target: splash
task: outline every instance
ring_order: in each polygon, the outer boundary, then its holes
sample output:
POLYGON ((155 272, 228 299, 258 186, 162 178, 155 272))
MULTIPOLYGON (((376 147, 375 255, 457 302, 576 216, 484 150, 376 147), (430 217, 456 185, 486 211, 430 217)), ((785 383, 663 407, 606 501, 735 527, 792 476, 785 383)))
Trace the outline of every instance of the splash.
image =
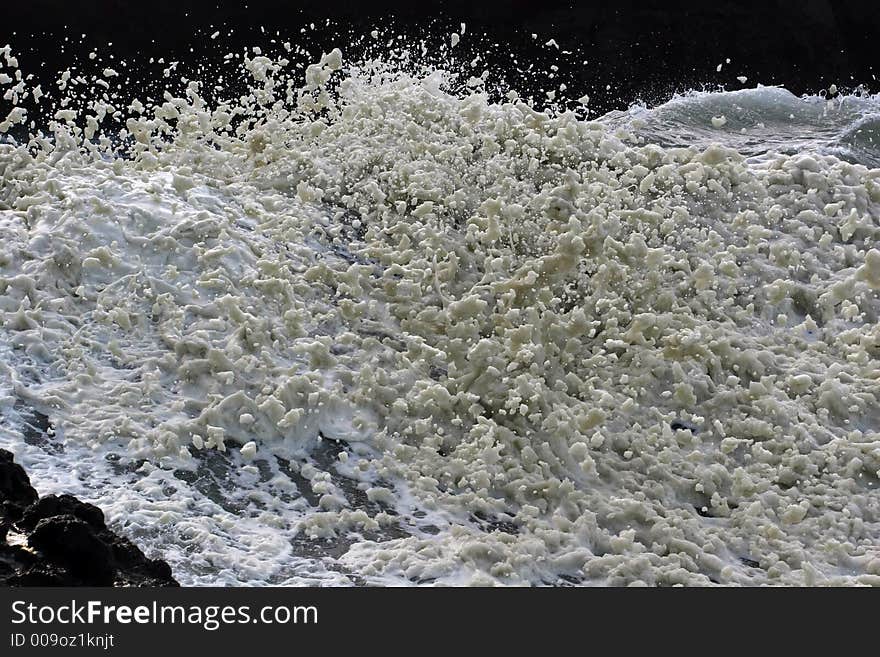
MULTIPOLYGON (((684 146, 662 122, 678 116, 680 100, 651 112, 662 126, 647 132, 614 116, 589 122, 582 104, 546 95, 542 106, 482 74, 424 63, 425 49, 348 60, 334 47, 308 64, 251 50, 232 61, 235 94, 192 78, 156 99, 129 99, 111 67, 92 80, 65 73, 46 128, 0 148, 2 444, 15 450, 45 489, 62 486, 106 507, 110 519, 164 554, 184 583, 649 584, 878 584, 878 417, 880 171, 803 144, 754 157, 742 144, 716 139, 684 146)), ((26 79, 9 75, 7 102, 26 97, 26 79)), ((698 100, 711 135, 718 96, 698 100)), ((2 127, 26 125, 28 114, 16 103, 2 127)), ((788 96, 777 90, 744 92, 735 101, 747 106, 754 95, 788 96)), ((734 134, 743 118, 728 110, 724 129, 734 134)))

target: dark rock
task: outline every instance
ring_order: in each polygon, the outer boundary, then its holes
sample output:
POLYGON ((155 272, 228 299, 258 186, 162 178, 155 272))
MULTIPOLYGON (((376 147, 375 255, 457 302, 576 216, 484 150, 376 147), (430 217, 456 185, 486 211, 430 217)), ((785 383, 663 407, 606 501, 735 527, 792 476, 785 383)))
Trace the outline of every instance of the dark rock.
POLYGON ((96 506, 82 502, 73 496, 65 494, 60 496, 50 495, 41 498, 24 512, 20 520, 16 523, 18 527, 28 530, 33 530, 41 520, 55 516, 70 515, 81 520, 96 530, 102 530, 106 528, 103 512, 96 506))
POLYGON ((7 579, 7 586, 47 587, 72 586, 66 572, 58 569, 52 566, 36 566, 15 575, 7 579))
POLYGON ((0 586, 178 586, 166 561, 148 559, 135 544, 107 529, 102 510, 70 495, 50 495, 40 499, 31 485, 23 468, 14 462, 9 452, 0 449, 0 586), (15 544, 9 544, 10 532, 18 534, 15 544))
POLYGON ((21 517, 23 510, 38 500, 38 495, 36 491, 31 485, 28 477, 23 468, 13 461, 13 454, 0 448, 0 525, 5 517, 14 521, 21 517))
POLYGON ((46 518, 39 521, 28 539, 29 546, 43 553, 50 560, 67 568, 74 576, 83 578, 96 585, 109 585, 113 583, 115 571, 111 548, 99 538, 93 527, 72 515, 67 514, 46 518))

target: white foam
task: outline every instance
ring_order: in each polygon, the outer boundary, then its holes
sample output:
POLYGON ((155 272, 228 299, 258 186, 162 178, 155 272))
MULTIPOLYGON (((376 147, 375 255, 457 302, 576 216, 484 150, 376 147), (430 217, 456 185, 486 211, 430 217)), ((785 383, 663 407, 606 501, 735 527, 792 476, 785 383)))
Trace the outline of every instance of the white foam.
MULTIPOLYGON (((462 82, 446 70, 408 72, 379 61, 347 66, 338 49, 297 73, 266 55, 243 58, 252 86, 239 105, 209 105, 195 84, 155 105, 142 101, 125 123, 131 152, 114 158, 94 104, 88 117, 59 107, 51 138, 0 147, 0 290, 3 422, 0 440, 26 463, 42 493, 69 491, 103 506, 113 524, 168 558, 184 583, 469 583, 748 584, 877 583, 875 488, 880 469, 877 398, 880 171, 816 151, 754 159, 716 142, 689 148, 646 142, 634 120, 587 122, 564 110, 539 111, 517 98, 494 103, 481 77, 462 82), (48 414, 58 435, 24 439, 29 408, 48 414)), ((740 122, 725 96, 727 124, 710 128, 716 134, 740 122)), ((707 116, 720 116, 712 97, 700 100, 707 116)), ((782 89, 757 92, 789 103, 782 89)))

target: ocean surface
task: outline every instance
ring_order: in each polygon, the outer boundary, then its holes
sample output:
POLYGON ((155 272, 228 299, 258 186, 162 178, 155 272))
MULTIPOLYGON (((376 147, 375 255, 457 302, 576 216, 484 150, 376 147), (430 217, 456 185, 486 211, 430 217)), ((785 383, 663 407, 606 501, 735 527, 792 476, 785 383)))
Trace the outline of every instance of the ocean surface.
POLYGON ((493 71, 441 65, 466 36, 463 29, 430 67, 392 43, 367 57, 349 58, 331 45, 307 62, 295 45, 269 57, 258 49, 232 54, 205 78, 179 80, 175 63, 158 63, 169 90, 141 99, 118 62, 97 60, 95 73, 60 72, 54 88, 34 90, 9 48, 0 51, 0 131, 10 134, 0 146, 0 446, 15 453, 41 494, 67 492, 102 507, 110 525, 168 563, 184 585, 880 585, 880 98, 857 88, 798 97, 776 86, 685 93, 659 105, 589 116, 589 99, 558 88, 537 102, 508 89, 493 71))

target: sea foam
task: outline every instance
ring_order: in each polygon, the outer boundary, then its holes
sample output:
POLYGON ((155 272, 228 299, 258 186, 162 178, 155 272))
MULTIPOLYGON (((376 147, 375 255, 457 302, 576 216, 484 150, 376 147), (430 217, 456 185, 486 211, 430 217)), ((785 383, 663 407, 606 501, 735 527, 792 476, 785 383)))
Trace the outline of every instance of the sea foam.
MULTIPOLYGON (((880 172, 875 166, 876 97, 799 98, 777 88, 688 95, 651 110, 637 107, 593 121, 561 101, 544 108, 498 86, 490 73, 472 76, 398 56, 350 61, 333 48, 306 66, 251 51, 231 61, 246 92, 211 101, 205 81, 184 80, 182 90, 156 100, 123 98, 105 82, 106 95, 56 102, 50 121, 0 148, 0 403, 0 444, 18 454, 42 494, 64 489, 105 507, 109 520, 170 561, 180 582, 191 584, 758 584, 880 584, 878 357, 880 353, 880 172)), ((8 75, 4 130, 27 125, 29 95, 22 76, 8 75)), ((76 74, 59 78, 61 98, 76 74)))

